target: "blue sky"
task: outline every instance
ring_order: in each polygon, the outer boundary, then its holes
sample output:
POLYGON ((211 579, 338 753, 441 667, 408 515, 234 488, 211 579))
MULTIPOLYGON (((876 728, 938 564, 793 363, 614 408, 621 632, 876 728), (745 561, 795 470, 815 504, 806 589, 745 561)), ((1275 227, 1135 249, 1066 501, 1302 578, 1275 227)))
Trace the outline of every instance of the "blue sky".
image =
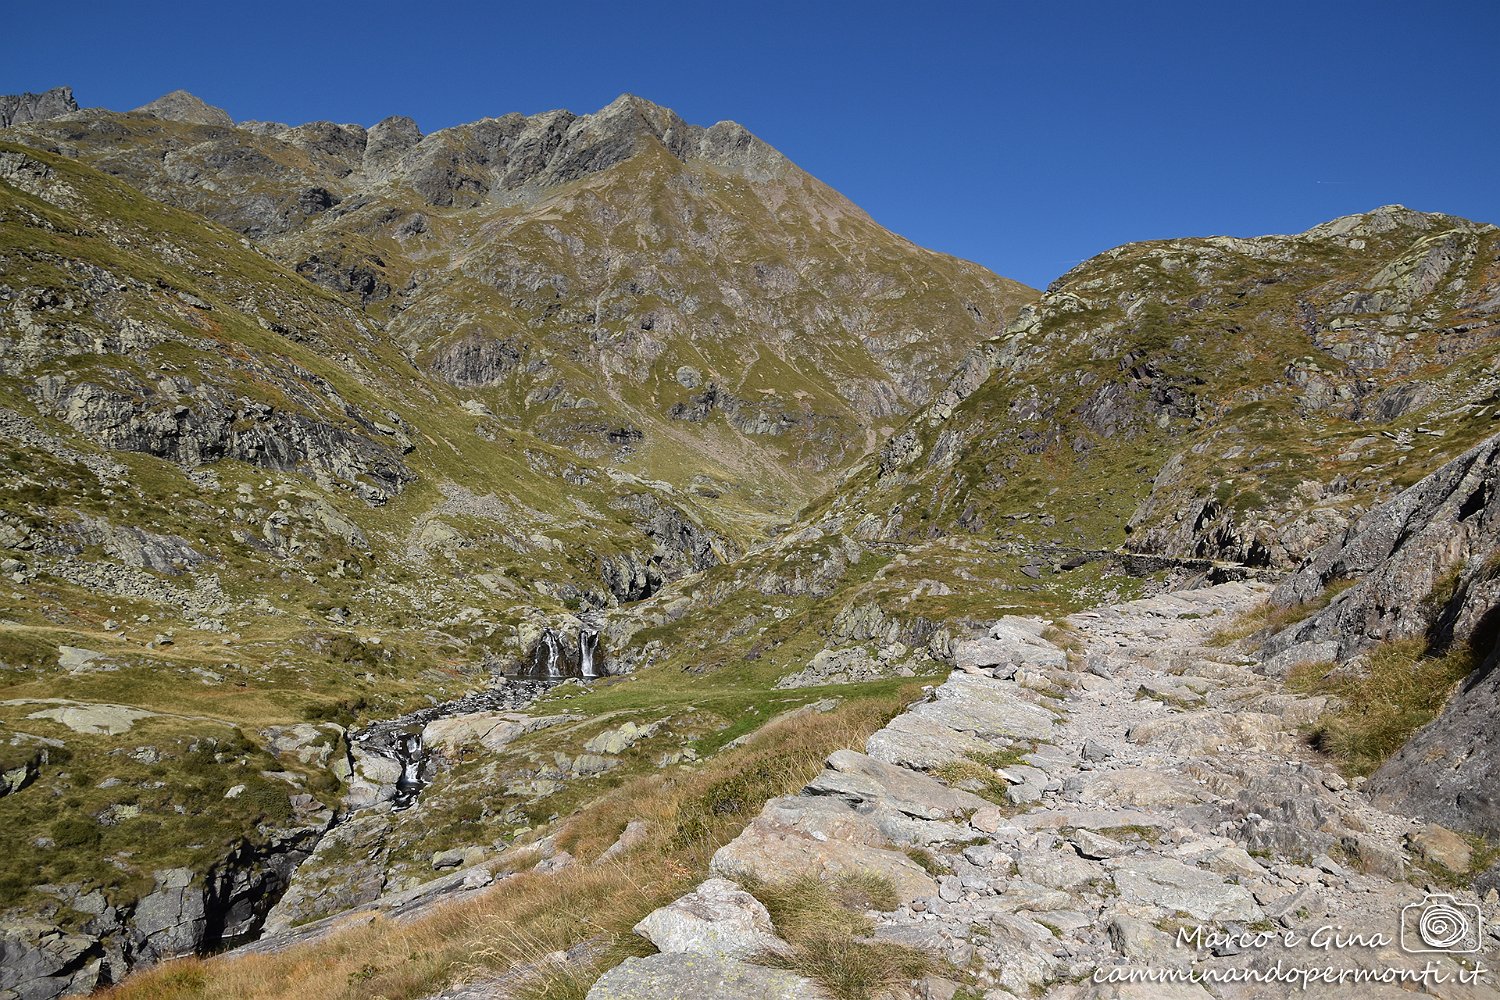
POLYGON ((673 107, 692 123, 736 119, 905 236, 1041 286, 1079 260, 1126 241, 1171 236, 1299 231, 1328 218, 1393 202, 1500 223, 1500 2, 1198 2, 788 3, 527 3, 190 3, 74 1, 63 16, 36 3, 8 10, 0 93, 72 84, 81 103, 125 110, 182 86, 241 119, 372 121, 407 113, 426 130, 509 111, 596 110, 624 91, 673 107))

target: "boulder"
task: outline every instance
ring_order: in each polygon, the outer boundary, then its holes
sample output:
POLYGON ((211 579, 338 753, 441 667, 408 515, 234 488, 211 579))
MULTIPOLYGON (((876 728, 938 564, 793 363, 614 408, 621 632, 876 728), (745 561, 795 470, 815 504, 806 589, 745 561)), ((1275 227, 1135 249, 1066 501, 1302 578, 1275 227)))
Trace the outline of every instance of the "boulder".
POLYGON ((1434 823, 1430 823, 1408 837, 1408 843, 1413 853, 1428 861, 1439 865, 1451 872, 1462 875, 1468 873, 1472 867, 1472 848, 1463 838, 1444 827, 1434 823))
POLYGON ((865 751, 874 759, 890 764, 928 771, 941 765, 993 751, 992 745, 974 735, 951 728, 938 719, 903 713, 868 738, 865 751))
POLYGON ((393 758, 369 751, 356 744, 350 748, 353 774, 350 779, 344 802, 346 808, 353 810, 368 808, 393 799, 397 792, 397 785, 403 770, 401 763, 393 758))
POLYGON ((649 738, 657 733, 663 724, 659 721, 642 726, 628 720, 620 726, 600 733, 585 743, 584 749, 594 754, 619 755, 638 742, 649 738))
POLYGON ((632 819, 627 824, 617 840, 599 856, 596 863, 611 860, 647 842, 649 838, 649 826, 646 821, 639 819, 632 819))
POLYGON ((1008 739, 1040 740, 1050 738, 1055 717, 1051 712, 1025 699, 1016 685, 977 675, 955 672, 936 690, 934 700, 913 707, 908 714, 987 740, 1008 739))
POLYGON ((723 878, 709 878, 690 893, 648 915, 633 928, 635 932, 648 940, 662 953, 692 953, 718 958, 750 959, 764 952, 782 951, 788 946, 775 934, 768 911, 754 896, 723 878))
POLYGON ((831 879, 840 875, 873 872, 884 875, 890 879, 899 897, 906 902, 936 894, 937 884, 923 869, 903 853, 866 844, 821 840, 775 823, 764 817, 757 817, 732 841, 715 852, 711 864, 713 873, 728 878, 754 877, 769 880, 780 880, 804 873, 831 879))
POLYGON ((1106 929, 1111 945, 1124 957, 1134 962, 1156 965, 1164 964, 1172 958, 1176 950, 1173 938, 1150 923, 1124 914, 1115 914, 1110 920, 1106 929))

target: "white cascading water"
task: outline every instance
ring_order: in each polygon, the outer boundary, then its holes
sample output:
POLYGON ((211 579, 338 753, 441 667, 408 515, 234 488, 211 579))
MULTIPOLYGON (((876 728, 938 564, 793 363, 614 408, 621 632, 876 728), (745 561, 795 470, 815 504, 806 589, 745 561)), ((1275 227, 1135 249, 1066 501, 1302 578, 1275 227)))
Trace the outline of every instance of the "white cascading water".
POLYGON ((414 804, 422 786, 421 772, 422 762, 422 747, 420 734, 408 733, 401 736, 397 745, 398 759, 402 766, 402 772, 396 784, 396 796, 393 804, 395 809, 400 810, 414 804))
POLYGON ((550 679, 560 678, 561 674, 559 667, 559 661, 561 653, 559 642, 556 635, 550 629, 544 632, 544 639, 547 651, 546 668, 546 676, 550 679))
POLYGON ((598 676, 594 667, 594 660, 598 639, 598 632, 586 629, 580 629, 579 638, 579 651, 580 673, 583 678, 594 678, 598 676))

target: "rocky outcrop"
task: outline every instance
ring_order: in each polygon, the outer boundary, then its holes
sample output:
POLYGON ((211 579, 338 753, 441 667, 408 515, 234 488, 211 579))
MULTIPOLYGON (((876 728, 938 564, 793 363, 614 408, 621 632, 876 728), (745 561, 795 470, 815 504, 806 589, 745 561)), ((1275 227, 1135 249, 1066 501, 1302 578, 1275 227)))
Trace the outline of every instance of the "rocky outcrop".
POLYGON ((40 921, 0 920, 0 997, 4 1000, 53 1000, 117 981, 132 968, 179 956, 212 952, 256 931, 285 888, 295 867, 309 854, 332 820, 332 813, 306 794, 293 797, 294 816, 290 825, 260 829, 206 871, 178 867, 156 872, 153 887, 136 901, 116 907, 97 891, 69 899, 71 908, 88 919, 72 931, 40 921))
POLYGON ((1271 601, 1282 608, 1315 602, 1332 584, 1355 581, 1327 606, 1266 642, 1266 653, 1273 657, 1303 643, 1330 643, 1338 659, 1361 653, 1375 642, 1426 635, 1439 650, 1470 639, 1477 631, 1488 640, 1486 619, 1494 605, 1491 562, 1500 550, 1500 437, 1494 437, 1442 466, 1391 501, 1371 511, 1310 558, 1275 589, 1271 601))
MULTIPOLYGON (((1492 840, 1500 839, 1500 732, 1495 724, 1500 715, 1500 671, 1496 671, 1497 657, 1494 651, 1453 695, 1444 713, 1413 736, 1370 780, 1369 790, 1390 807, 1421 816, 1460 831, 1492 840)), ((1453 868, 1462 875, 1464 868, 1453 868)))
POLYGON ((1500 679, 1495 642, 1500 633, 1500 452, 1500 437, 1494 437, 1456 458, 1355 523, 1343 536, 1319 551, 1274 591, 1273 602, 1288 607, 1316 600, 1329 587, 1347 579, 1356 581, 1322 609, 1266 642, 1267 665, 1273 669, 1311 660, 1349 661, 1392 639, 1418 639, 1432 653, 1471 657, 1476 669, 1452 696, 1442 715, 1421 730, 1370 779, 1370 790, 1390 806, 1472 834, 1500 837, 1500 733, 1493 722, 1500 713, 1500 679))
POLYGON ((185 401, 161 398, 143 385, 137 393, 90 382, 68 383, 57 377, 40 380, 38 399, 76 430, 109 449, 147 453, 194 467, 228 458, 283 471, 309 471, 347 486, 372 505, 382 503, 401 491, 415 477, 401 460, 402 449, 382 442, 357 423, 358 431, 247 398, 228 401, 209 391, 190 392, 185 401))
POLYGON ((626 515, 634 526, 655 544, 650 554, 633 552, 601 556, 599 574, 610 593, 619 603, 643 600, 656 593, 666 581, 725 562, 737 556, 741 550, 735 543, 707 527, 680 506, 650 491, 631 491, 611 500, 611 506, 626 515))
POLYGON ((483 333, 473 333, 458 338, 441 346, 427 359, 427 368, 448 384, 463 387, 491 386, 498 384, 521 367, 523 347, 515 341, 499 339, 483 333))
POLYGON ((61 86, 39 93, 24 93, 17 95, 0 95, 0 128, 58 118, 76 111, 79 107, 73 95, 71 87, 61 86))
MULTIPOLYGON (((315 253, 295 265, 297 273, 324 287, 347 296, 362 305, 368 305, 386 300, 393 293, 385 274, 385 261, 374 255, 336 255, 334 251, 328 251, 326 255, 315 253)), ((327 209, 335 200, 324 191, 303 205, 309 215, 327 209)))

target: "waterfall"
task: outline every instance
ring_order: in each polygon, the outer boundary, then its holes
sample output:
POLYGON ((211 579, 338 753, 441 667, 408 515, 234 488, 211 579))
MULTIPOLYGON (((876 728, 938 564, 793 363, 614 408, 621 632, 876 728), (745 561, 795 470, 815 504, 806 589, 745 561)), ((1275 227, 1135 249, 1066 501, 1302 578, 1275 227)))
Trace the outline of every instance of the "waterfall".
POLYGON ((546 648, 545 675, 548 679, 554 679, 562 676, 559 662, 561 657, 561 647, 556 635, 552 630, 548 629, 543 632, 543 640, 546 648))
POLYGON ((395 752, 395 759, 402 765, 402 771, 396 783, 396 793, 392 801, 394 810, 404 809, 414 804, 423 785, 421 770, 423 762, 421 737, 419 733, 408 732, 401 735, 392 748, 395 752))
POLYGON ((580 673, 583 678, 594 678, 598 676, 595 670, 594 661, 599 635, 597 631, 581 628, 579 634, 579 655, 580 673))

